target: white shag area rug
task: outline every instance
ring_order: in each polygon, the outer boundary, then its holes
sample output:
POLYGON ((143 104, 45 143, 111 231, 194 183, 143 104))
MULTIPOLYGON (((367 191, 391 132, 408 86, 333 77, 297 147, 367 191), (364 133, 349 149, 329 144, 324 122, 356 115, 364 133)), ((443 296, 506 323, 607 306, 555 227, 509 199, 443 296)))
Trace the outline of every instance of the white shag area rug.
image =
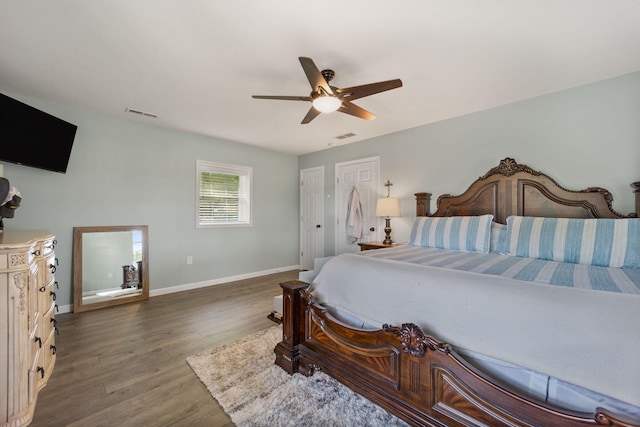
POLYGON ((318 372, 309 378, 299 374, 289 375, 274 363, 275 357, 273 350, 282 337, 281 326, 276 326, 245 337, 237 341, 188 357, 187 362, 210 392, 237 426, 343 426, 347 427, 362 426, 407 426, 407 424, 322 372, 318 372))

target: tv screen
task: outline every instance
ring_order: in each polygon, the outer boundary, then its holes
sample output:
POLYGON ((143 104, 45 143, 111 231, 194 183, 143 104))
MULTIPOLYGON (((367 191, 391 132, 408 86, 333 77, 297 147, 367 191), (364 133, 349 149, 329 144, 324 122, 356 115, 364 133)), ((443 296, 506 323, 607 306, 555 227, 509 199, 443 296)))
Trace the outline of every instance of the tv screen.
POLYGON ((0 161, 4 161, 62 173, 66 173, 77 127, 76 126, 0 93, 0 161))

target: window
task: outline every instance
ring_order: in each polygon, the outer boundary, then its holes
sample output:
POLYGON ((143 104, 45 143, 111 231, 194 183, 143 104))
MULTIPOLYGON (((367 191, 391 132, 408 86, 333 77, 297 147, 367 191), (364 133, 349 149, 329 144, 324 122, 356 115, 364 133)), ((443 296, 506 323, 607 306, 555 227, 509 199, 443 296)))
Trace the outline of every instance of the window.
POLYGON ((251 194, 252 168, 248 167, 217 163, 198 160, 197 165, 197 223, 198 228, 222 226, 251 226, 251 194))

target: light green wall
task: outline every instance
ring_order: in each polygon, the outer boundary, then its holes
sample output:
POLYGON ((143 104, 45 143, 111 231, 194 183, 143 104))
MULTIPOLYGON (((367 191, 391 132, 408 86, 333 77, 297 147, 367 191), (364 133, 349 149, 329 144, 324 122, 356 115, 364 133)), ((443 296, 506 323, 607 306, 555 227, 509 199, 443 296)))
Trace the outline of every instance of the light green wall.
POLYGON ((4 176, 22 192, 23 200, 13 219, 5 219, 5 229, 47 229, 57 236, 56 254, 60 262, 56 277, 60 285, 57 302, 61 307, 72 303, 72 226, 149 225, 150 287, 152 292, 159 289, 293 266, 299 263, 298 211, 299 207, 297 157, 250 146, 115 118, 82 110, 42 102, 6 92, 0 89, 4 93, 77 125, 78 129, 67 173, 63 174, 4 163, 4 176), (249 166, 253 167, 253 227, 195 229, 196 159, 249 166), (193 256, 193 265, 186 265, 186 256, 193 256))
POLYGON ((298 162, 301 169, 325 165, 325 208, 325 254, 333 255, 335 242, 334 163, 380 155, 381 183, 389 179, 393 183, 392 196, 400 198, 404 217, 392 219, 393 237, 396 241, 407 240, 415 213, 414 193, 424 191, 433 193, 432 211, 438 195, 445 193, 460 194, 470 183, 507 156, 548 174, 563 186, 577 190, 592 186, 606 187, 615 196, 613 208, 624 214, 634 211, 633 195, 629 183, 640 180, 640 71, 632 74, 523 101, 416 128, 301 156, 298 162))

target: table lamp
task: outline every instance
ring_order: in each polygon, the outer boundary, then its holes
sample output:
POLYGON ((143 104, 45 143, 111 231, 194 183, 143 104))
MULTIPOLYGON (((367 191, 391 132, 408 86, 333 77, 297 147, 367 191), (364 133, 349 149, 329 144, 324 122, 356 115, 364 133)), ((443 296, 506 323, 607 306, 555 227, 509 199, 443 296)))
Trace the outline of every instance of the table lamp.
POLYGON ((387 197, 378 199, 376 209, 376 216, 385 217, 385 237, 384 244, 392 244, 391 234, 390 217, 395 216, 400 216, 400 208, 398 199, 392 198, 390 196, 390 186, 393 185, 389 180, 385 184, 388 192, 387 197))

